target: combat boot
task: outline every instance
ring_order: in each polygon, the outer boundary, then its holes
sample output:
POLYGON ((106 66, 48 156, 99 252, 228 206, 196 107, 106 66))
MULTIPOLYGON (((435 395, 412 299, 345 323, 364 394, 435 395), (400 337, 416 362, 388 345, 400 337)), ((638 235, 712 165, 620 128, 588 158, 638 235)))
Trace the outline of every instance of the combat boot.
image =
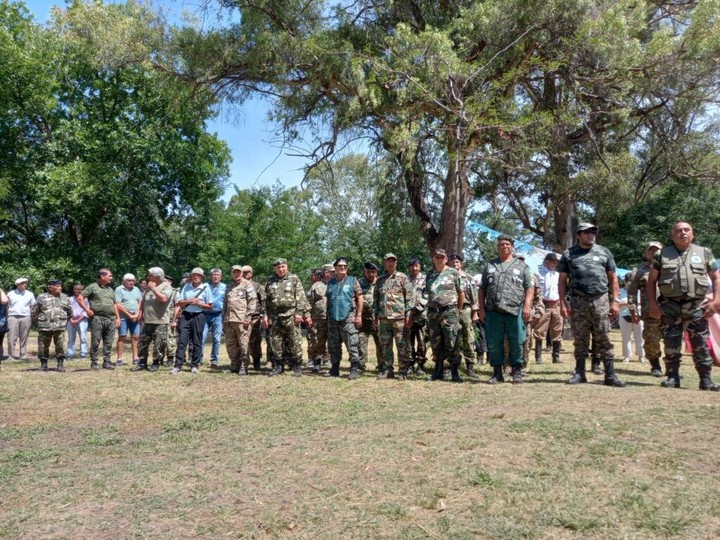
POLYGON ((617 387, 625 387, 626 383, 620 380, 616 375, 614 371, 614 359, 607 359, 603 361, 605 372, 604 385, 608 386, 617 387))
POLYGON ((105 369, 109 370, 113 370, 115 369, 115 365, 112 364, 109 360, 105 360, 102 365, 102 368, 105 369))
POLYGON ((317 374, 320 372, 321 366, 321 362, 319 359, 315 359, 312 364, 311 372, 317 374))
POLYGON ((555 341, 553 342, 552 343, 552 363, 555 364, 560 364, 564 363, 560 360, 560 355, 561 341, 555 341))
POLYGON ((503 373, 503 366, 493 366, 493 376, 486 383, 493 385, 505 381, 503 373))
POLYGON ((417 377, 426 378, 427 374, 424 369, 424 360, 423 363, 418 363, 415 370, 415 373, 417 377))
POLYGON ((681 388, 681 378, 679 374, 679 367, 672 367, 674 368, 667 367, 667 379, 661 382, 661 386, 665 388, 681 388))
POLYGON ((355 362, 351 364, 351 368, 350 372, 348 376, 348 380, 354 380, 359 378, 360 376, 360 372, 359 363, 355 362))
POLYGON ((41 361, 40 371, 48 371, 48 361, 46 360, 41 359, 40 363, 41 361))
POLYGON ((340 373, 339 362, 335 363, 332 363, 329 371, 326 376, 331 377, 339 377, 340 373))
POLYGON ((293 363, 292 367, 293 371, 293 376, 298 377, 302 376, 301 361, 298 360, 294 362, 293 363))
POLYGON ((261 358, 257 357, 259 358, 253 358, 253 369, 256 371, 261 371, 261 358))
POLYGON ((592 373, 596 375, 603 375, 603 371, 601 367, 600 368, 601 364, 600 360, 597 360, 593 358, 592 360, 591 369, 592 373))
POLYGON ((248 376, 248 374, 247 370, 244 365, 241 365, 237 373, 238 376, 248 376))
POLYGON ((718 385, 714 384, 711 378, 711 366, 696 366, 696 368, 700 377, 699 388, 700 390, 704 390, 717 392, 720 391, 720 387, 718 385))
POLYGON ((444 365, 444 361, 439 361, 435 360, 435 367, 433 372, 430 377, 430 380, 434 381, 443 379, 444 365))
POLYGON ((543 340, 541 339, 536 339, 535 342, 535 363, 538 364, 543 364, 542 353, 543 340))
POLYGON ((381 371, 378 375, 376 379, 394 379, 395 375, 393 369, 389 369, 381 371))
POLYGON ((663 373, 661 367, 659 359, 655 358, 656 359, 649 359, 649 361, 651 369, 650 374, 656 377, 662 377, 663 373))
POLYGON ((477 378, 477 374, 474 370, 474 363, 471 361, 466 361, 466 366, 467 374, 469 378, 475 379, 477 378))
POLYGON ((576 359, 576 366, 575 371, 573 375, 567 382, 567 384, 575 385, 576 384, 587 383, 587 380, 585 372, 585 360, 580 361, 576 359))
POLYGON ((463 381, 459 374, 459 369, 457 365, 451 365, 450 367, 451 379, 452 382, 460 383, 464 382, 463 381))
MULTIPOLYGON (((515 384, 520 384, 524 382, 522 369, 518 366, 514 366, 512 370, 512 382, 515 384)), ((542 345, 542 341, 538 340, 540 343, 540 345, 542 345)))
POLYGON ((101 369, 97 361, 91 361, 90 368, 90 369, 95 370, 101 369))
POLYGON ((268 375, 269 376, 276 376, 280 375, 284 373, 284 364, 281 362, 277 362, 274 366, 272 370, 268 375))
POLYGON ((64 367, 64 359, 58 359, 57 362, 57 366, 56 370, 59 372, 64 372, 66 371, 64 367))

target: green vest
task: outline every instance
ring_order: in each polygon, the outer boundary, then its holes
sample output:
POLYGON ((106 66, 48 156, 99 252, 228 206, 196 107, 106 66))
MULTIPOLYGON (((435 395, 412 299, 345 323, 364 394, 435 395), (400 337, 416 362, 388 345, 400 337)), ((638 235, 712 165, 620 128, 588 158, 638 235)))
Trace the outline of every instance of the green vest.
POLYGON ((658 279, 658 285, 661 295, 667 298, 676 298, 699 299, 704 297, 709 287, 709 277, 707 272, 708 262, 706 255, 707 249, 691 243, 687 250, 681 253, 674 245, 664 247, 659 254, 660 260, 660 275, 658 279))

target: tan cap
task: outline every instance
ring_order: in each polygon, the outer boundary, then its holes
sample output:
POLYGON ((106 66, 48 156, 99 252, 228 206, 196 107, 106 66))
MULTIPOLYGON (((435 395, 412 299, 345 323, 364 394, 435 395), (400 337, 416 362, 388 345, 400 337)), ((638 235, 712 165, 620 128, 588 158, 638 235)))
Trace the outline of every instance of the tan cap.
POLYGON ((335 270, 334 265, 331 263, 327 263, 329 264, 325 264, 322 266, 322 270, 325 271, 334 272, 335 270))
POLYGON ((390 259, 394 259, 397 260, 397 256, 395 254, 391 253, 387 253, 386 255, 385 253, 384 260, 390 259))
POLYGON ((252 267, 248 265, 245 265, 241 267, 241 271, 244 272, 249 272, 253 273, 253 269, 252 267))
POLYGON ((646 249, 649 249, 654 247, 660 249, 664 248, 663 247, 661 243, 656 241, 652 241, 648 243, 646 249))
POLYGON ((205 277, 204 270, 200 267, 196 267, 191 270, 190 274, 196 274, 201 275, 204 279, 205 277))
POLYGON ((234 265, 231 267, 231 271, 243 271, 243 266, 239 265, 234 265))

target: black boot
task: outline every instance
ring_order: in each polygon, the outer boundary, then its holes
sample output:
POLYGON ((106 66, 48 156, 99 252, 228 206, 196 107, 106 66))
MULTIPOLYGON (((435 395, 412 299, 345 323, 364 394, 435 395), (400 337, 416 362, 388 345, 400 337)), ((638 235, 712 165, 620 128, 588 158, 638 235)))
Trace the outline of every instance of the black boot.
POLYGON ((292 365, 293 372, 293 376, 298 377, 302 376, 301 361, 302 360, 295 360, 292 365))
POLYGON ((601 362, 599 359, 593 358, 592 360, 591 369, 592 373, 596 375, 603 375, 603 371, 601 367, 601 362))
POLYGON ((41 359, 40 361, 41 365, 40 367, 40 371, 48 371, 48 360, 46 359, 41 359))
POLYGON ((571 378, 567 382, 567 384, 576 384, 587 383, 587 380, 585 372, 585 361, 580 361, 576 359, 576 365, 575 372, 571 378))
POLYGON ((503 373, 503 366, 493 366, 493 376, 486 383, 493 385, 505 381, 503 373))
MULTIPOLYGON (((512 382, 515 384, 520 384, 524 382, 523 379, 523 375, 522 368, 519 366, 513 366, 512 371, 512 382)), ((538 340, 540 343, 540 345, 542 345, 542 341, 538 340)))
POLYGON ((535 363, 538 364, 543 364, 542 353, 543 340, 541 339, 536 339, 535 342, 535 363))
POLYGON ((552 363, 555 364, 560 364, 564 363, 560 360, 560 350, 562 342, 560 341, 556 341, 552 342, 552 363))
POLYGON ((667 366, 667 379, 661 382, 661 386, 667 388, 681 388, 681 378, 679 374, 679 367, 671 367, 667 366))
POLYGON ((626 383, 620 380, 616 375, 614 371, 614 359, 605 359, 604 362, 605 374, 604 385, 608 386, 617 387, 625 387, 626 383))
POLYGON ((354 361, 351 365, 350 374, 349 372, 348 380, 354 380, 359 378, 360 376, 360 370, 359 363, 354 361))
POLYGON ((92 361, 91 359, 90 369, 95 370, 101 369, 97 361, 92 361))
POLYGON ((459 370, 457 365, 452 365, 450 366, 451 378, 452 382, 463 382, 463 380, 460 376, 459 374, 459 370))
POLYGON ((327 375, 325 376, 334 377, 339 377, 340 372, 339 363, 339 362, 335 363, 331 363, 331 367, 327 375))
POLYGON ((426 378, 426 373, 424 369, 424 361, 425 363, 424 359, 422 362, 418 361, 416 366, 415 373, 416 377, 426 378))
POLYGON ((659 359, 655 358, 656 359, 649 359, 649 361, 651 369, 651 374, 654 376, 658 377, 662 377, 663 374, 659 359))
POLYGON ((56 368, 58 372, 64 372, 66 371, 64 367, 64 359, 58 359, 57 362, 57 368, 56 368))
POLYGON ((466 361, 466 368, 468 377, 473 379, 477 378, 477 374, 474 369, 474 362, 467 360, 466 361))
POLYGON ((253 369, 256 371, 260 371, 261 369, 261 359, 259 358, 253 358, 253 369))
POLYGON ((102 365, 103 370, 104 369, 113 370, 115 369, 115 365, 110 362, 109 360, 105 360, 102 365))
POLYGON ((276 376, 280 375, 284 373, 284 364, 281 362, 276 362, 274 366, 272 371, 270 372, 268 376, 276 376))
POLYGON ((436 361, 434 370, 430 378, 430 380, 442 380, 443 378, 444 366, 444 361, 436 361))
POLYGON ((711 366, 696 366, 696 369, 700 377, 699 388, 701 390, 705 390, 717 392, 720 391, 720 387, 718 385, 714 384, 711 378, 711 366))

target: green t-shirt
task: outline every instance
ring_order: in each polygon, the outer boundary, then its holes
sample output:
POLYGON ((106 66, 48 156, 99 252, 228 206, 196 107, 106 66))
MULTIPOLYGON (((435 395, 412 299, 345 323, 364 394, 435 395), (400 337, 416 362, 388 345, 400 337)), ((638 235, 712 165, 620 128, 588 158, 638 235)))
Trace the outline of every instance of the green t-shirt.
POLYGON ((87 299, 91 309, 95 315, 106 317, 115 317, 115 312, 114 308, 115 300, 115 294, 113 289, 109 286, 100 286, 97 282, 89 285, 82 291, 82 296, 87 299))

